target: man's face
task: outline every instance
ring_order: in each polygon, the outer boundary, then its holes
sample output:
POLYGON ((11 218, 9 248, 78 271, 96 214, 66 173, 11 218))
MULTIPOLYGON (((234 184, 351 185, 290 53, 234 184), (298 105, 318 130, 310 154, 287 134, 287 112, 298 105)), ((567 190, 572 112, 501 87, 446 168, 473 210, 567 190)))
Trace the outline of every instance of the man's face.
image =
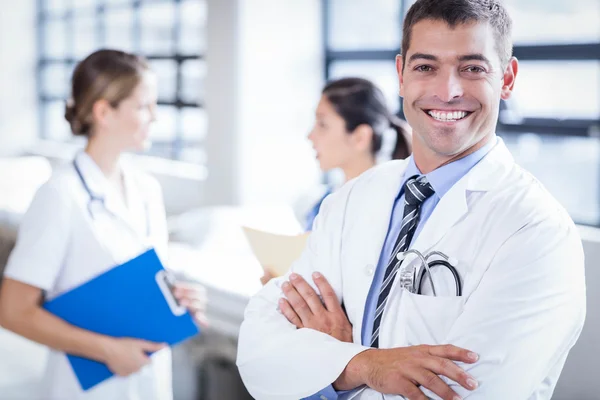
POLYGON ((501 98, 506 99, 510 96, 517 70, 517 61, 513 58, 503 70, 495 45, 495 39, 491 26, 486 23, 461 24, 452 28, 443 21, 433 20, 423 20, 413 25, 409 47, 404 56, 404 71, 402 71, 402 57, 397 57, 396 64, 400 79, 400 94, 403 98, 405 116, 413 129, 413 152, 425 154, 429 158, 447 159, 465 152, 495 132, 501 98))

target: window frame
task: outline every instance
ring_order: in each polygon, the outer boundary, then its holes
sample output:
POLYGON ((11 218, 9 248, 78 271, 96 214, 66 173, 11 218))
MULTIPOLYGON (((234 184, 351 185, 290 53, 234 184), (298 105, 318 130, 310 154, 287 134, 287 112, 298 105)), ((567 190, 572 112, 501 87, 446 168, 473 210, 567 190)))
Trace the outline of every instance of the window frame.
MULTIPOLYGON (((600 39, 598 43, 576 44, 513 45, 513 55, 521 61, 600 61, 600 39)), ((595 135, 596 130, 600 123, 600 119, 564 119, 558 120, 546 118, 524 118, 522 122, 517 124, 498 123, 498 130, 509 133, 522 133, 531 132, 548 134, 586 136, 595 135)), ((330 48, 328 34, 331 11, 329 5, 329 0, 322 0, 323 29, 324 77, 326 81, 330 79, 330 68, 332 63, 342 61, 387 61, 392 60, 401 52, 399 47, 392 49, 372 49, 334 50, 330 48)), ((401 0, 400 19, 398 26, 401 34, 406 7, 409 1, 401 0)), ((398 113, 402 116, 402 104, 398 113)))
MULTIPOLYGON (((575 118, 559 119, 526 117, 517 123, 504 123, 499 119, 497 130, 503 134, 516 135, 531 133, 545 135, 555 135, 563 137, 581 137, 600 138, 600 116, 596 119, 579 119, 575 118)), ((539 45, 529 44, 521 45, 517 43, 513 47, 513 55, 520 61, 600 61, 600 37, 597 43, 551 44, 544 43, 539 45)), ((330 0, 321 0, 322 14, 322 38, 324 59, 323 66, 323 76, 326 82, 331 78, 330 72, 333 62, 356 61, 392 61, 401 51, 399 42, 397 48, 389 48, 371 49, 367 48, 348 50, 333 50, 330 45, 329 32, 331 15, 330 0)), ((401 36, 404 17, 412 0, 400 0, 398 28, 401 36)), ((600 226, 600 221, 595 225, 581 221, 576 221, 583 225, 600 226)), ((401 100, 398 116, 404 117, 401 100)))
POLYGON ((50 139, 49 128, 45 122, 48 121, 48 105, 54 102, 68 100, 60 96, 48 95, 44 90, 44 70, 48 65, 57 64, 68 68, 80 61, 74 56, 75 52, 74 34, 75 30, 75 20, 77 12, 88 11, 87 18, 92 16, 95 26, 95 39, 96 45, 90 51, 103 47, 106 39, 106 12, 121 9, 131 9, 133 13, 132 30, 134 53, 143 55, 148 61, 161 60, 169 60, 174 62, 176 66, 175 81, 175 95, 172 101, 159 100, 158 105, 176 108, 177 116, 176 129, 172 139, 153 141, 158 147, 164 148, 171 147, 167 158, 179 160, 186 147, 202 148, 204 139, 184 139, 182 108, 200 109, 205 108, 202 98, 197 102, 183 101, 182 90, 184 77, 182 72, 184 63, 190 60, 206 61, 205 55, 200 52, 192 54, 183 54, 179 52, 179 44, 182 33, 181 16, 182 0, 125 0, 119 3, 112 4, 105 0, 95 0, 93 5, 86 7, 78 7, 74 5, 77 0, 65 0, 65 10, 59 11, 47 10, 50 0, 37 0, 37 50, 36 79, 39 123, 38 132, 38 137, 42 139, 50 139), (175 9, 172 30, 172 52, 148 54, 141 54, 142 21, 140 16, 142 5, 164 3, 172 4, 175 9), (64 24, 66 31, 66 52, 64 57, 48 57, 44 37, 44 29, 49 22, 58 22, 64 24))

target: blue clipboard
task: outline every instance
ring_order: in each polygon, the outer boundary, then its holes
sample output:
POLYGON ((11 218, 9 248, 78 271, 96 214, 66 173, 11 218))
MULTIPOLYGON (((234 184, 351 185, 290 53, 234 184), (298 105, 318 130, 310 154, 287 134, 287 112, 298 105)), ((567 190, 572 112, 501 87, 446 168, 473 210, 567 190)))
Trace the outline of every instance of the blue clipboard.
MULTIPOLYGON (((155 251, 152 249, 125 263, 117 266, 76 288, 44 304, 45 309, 75 326, 109 336, 135 338, 173 345, 197 334, 199 331, 191 315, 183 308, 178 305, 171 292, 168 276, 155 251)), ((87 390, 113 376, 105 364, 92 360, 72 355, 66 355, 83 390, 87 390)))

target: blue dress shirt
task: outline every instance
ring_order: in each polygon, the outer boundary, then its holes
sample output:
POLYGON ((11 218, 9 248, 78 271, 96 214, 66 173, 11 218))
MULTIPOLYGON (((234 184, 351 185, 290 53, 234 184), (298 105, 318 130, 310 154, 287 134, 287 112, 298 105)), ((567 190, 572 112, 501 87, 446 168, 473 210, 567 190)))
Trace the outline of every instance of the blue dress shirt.
MULTIPOLYGON (((409 159, 400 190, 394 204, 387 234, 374 277, 365 304, 365 310, 362 325, 362 334, 361 341, 364 346, 369 346, 371 340, 375 311, 384 274, 396 240, 401 228, 401 222, 403 218, 404 204, 404 195, 403 190, 404 184, 411 176, 422 176, 411 155, 409 159)), ((443 196, 484 157, 498 143, 496 137, 480 149, 465 157, 443 166, 425 175, 435 191, 434 195, 425 200, 421 206, 419 222, 411 242, 411 246, 418 236, 426 222, 443 196)), ((332 385, 305 399, 312 400, 334 400, 338 398, 338 393, 332 385)))

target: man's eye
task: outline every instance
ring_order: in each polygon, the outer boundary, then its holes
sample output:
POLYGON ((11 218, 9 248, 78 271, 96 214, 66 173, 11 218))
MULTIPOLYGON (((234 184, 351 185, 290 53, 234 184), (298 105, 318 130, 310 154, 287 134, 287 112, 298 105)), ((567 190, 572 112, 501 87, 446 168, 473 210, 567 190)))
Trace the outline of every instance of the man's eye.
POLYGON ((430 66, 426 65, 420 65, 415 68, 416 71, 423 72, 428 72, 432 71, 432 68, 430 66))
POLYGON ((474 73, 484 73, 485 71, 482 67, 476 66, 470 66, 464 69, 465 72, 474 73))

